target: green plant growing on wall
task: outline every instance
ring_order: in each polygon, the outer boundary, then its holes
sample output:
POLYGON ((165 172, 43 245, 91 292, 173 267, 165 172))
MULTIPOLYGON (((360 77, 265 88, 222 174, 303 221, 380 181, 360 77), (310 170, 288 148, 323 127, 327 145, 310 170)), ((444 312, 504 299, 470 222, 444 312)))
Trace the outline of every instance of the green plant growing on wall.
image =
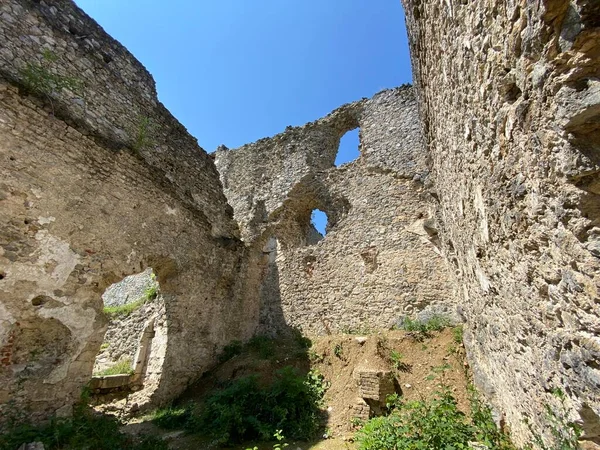
POLYGON ((44 98, 48 100, 54 112, 52 97, 63 90, 67 90, 77 95, 81 95, 83 87, 82 81, 78 78, 61 75, 57 73, 55 67, 59 56, 47 49, 42 52, 41 62, 28 63, 19 72, 22 85, 25 92, 44 98))
POLYGON ((103 308, 103 312, 112 319, 117 318, 121 318, 129 316, 132 313, 148 302, 157 298, 159 293, 158 285, 154 285, 147 288, 144 293, 140 298, 133 302, 115 306, 106 306, 103 308))
POLYGON ((155 124, 153 120, 149 117, 145 116, 139 116, 137 120, 136 126, 134 131, 134 135, 133 150, 138 153, 155 145, 154 132, 155 128, 155 124))
POLYGON ((122 359, 117 362, 113 365, 105 369, 93 374, 96 376, 100 376, 119 375, 126 374, 130 375, 134 373, 134 371, 132 367, 132 363, 130 359, 122 359))
POLYGON ((560 406, 554 409, 548 404, 545 405, 545 417, 546 421, 545 428, 550 431, 554 442, 552 446, 548 445, 541 435, 535 431, 529 422, 526 423, 533 436, 533 443, 540 448, 551 450, 576 450, 580 448, 578 441, 582 434, 582 430, 580 426, 569 421, 566 403, 566 396, 561 389, 557 388, 551 392, 560 400, 560 406))
POLYGON ((450 325, 450 322, 446 317, 435 315, 424 321, 420 320, 414 320, 407 317, 404 319, 400 328, 408 332, 418 340, 421 340, 432 337, 432 331, 440 331, 450 325))

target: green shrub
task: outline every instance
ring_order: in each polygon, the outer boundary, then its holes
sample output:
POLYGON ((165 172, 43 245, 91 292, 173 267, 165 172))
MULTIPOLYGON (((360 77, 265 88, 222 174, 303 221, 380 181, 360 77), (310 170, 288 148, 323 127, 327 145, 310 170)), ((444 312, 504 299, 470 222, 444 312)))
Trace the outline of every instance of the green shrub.
POLYGON ((472 384, 468 387, 471 410, 471 419, 475 429, 475 440, 491 449, 500 450, 511 450, 515 448, 510 441, 507 436, 498 429, 493 419, 491 409, 481 401, 478 393, 472 384))
POLYGON ((293 328, 292 331, 293 340, 298 347, 302 349, 308 349, 312 346, 312 342, 311 339, 303 335, 301 331, 299 329, 293 328))
POLYGON ((389 357, 392 367, 397 370, 401 371, 408 372, 411 370, 411 366, 405 362, 403 360, 403 355, 397 351, 391 350, 389 357))
POLYGON ((123 449, 140 450, 167 450, 167 444, 157 439, 148 436, 140 442, 135 442, 133 438, 120 432, 119 428, 120 424, 114 417, 98 415, 78 405, 75 410, 72 418, 54 419, 48 424, 40 426, 36 426, 28 424, 13 425, 10 429, 0 429, 0 450, 16 450, 21 444, 30 442, 41 441, 47 450, 80 450, 84 449, 95 450, 119 450, 123 449))
MULTIPOLYGON (((357 432, 357 438, 360 450, 388 450, 392 449, 415 450, 442 449, 446 450, 457 449, 468 449, 470 441, 482 442, 485 437, 489 438, 488 442, 495 444, 500 440, 489 430, 480 430, 482 420, 487 426, 493 423, 485 413, 472 423, 467 419, 464 413, 459 410, 455 399, 447 388, 443 388, 432 400, 403 403, 397 398, 389 402, 392 407, 392 411, 388 416, 375 418, 367 421, 362 429, 357 432)), ((507 448, 511 447, 489 447, 495 449, 507 448)))
POLYGON ((128 374, 130 375, 134 373, 134 371, 132 367, 132 363, 130 359, 122 359, 106 369, 93 374, 96 376, 106 376, 113 375, 128 374))
POLYGON ((428 338, 432 336, 432 331, 440 331, 450 325, 450 323, 448 319, 442 316, 435 315, 424 321, 411 319, 407 317, 403 320, 401 328, 408 332, 415 333, 421 338, 428 338))
POLYGON ((150 416, 150 421, 160 427, 169 430, 185 428, 191 419, 192 415, 191 409, 188 407, 178 407, 168 406, 168 407, 159 409, 153 412, 150 416))
POLYGON ((318 373, 312 373, 305 377, 300 375, 292 367, 288 366, 276 372, 274 381, 269 386, 261 386, 256 376, 251 376, 239 379, 208 397, 201 415, 197 420, 191 422, 192 431, 207 432, 219 442, 228 444, 255 439, 269 440, 279 429, 287 437, 294 439, 309 439, 316 436, 320 423, 320 412, 319 408, 325 389, 322 378, 318 373))
POLYGON ((268 359, 274 356, 275 350, 275 340, 267 336, 261 335, 256 335, 249 340, 247 344, 248 348, 254 352, 262 359, 268 359))
POLYGON ((240 340, 235 340, 225 346, 222 351, 218 358, 219 362, 222 363, 229 360, 234 357, 242 353, 243 349, 243 344, 240 340))

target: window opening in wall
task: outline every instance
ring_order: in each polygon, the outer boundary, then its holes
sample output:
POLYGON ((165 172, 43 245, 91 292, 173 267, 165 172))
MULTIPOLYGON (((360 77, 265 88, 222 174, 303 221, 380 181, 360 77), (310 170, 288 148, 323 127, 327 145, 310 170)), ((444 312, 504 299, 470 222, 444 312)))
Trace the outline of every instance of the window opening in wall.
POLYGON ((339 147, 335 162, 336 167, 349 162, 356 160, 360 156, 359 145, 359 128, 349 131, 341 138, 339 147))
POLYGON ((308 239, 309 243, 317 242, 323 238, 326 234, 326 227, 328 222, 328 218, 326 213, 318 209, 314 209, 311 214, 311 229, 312 237, 310 234, 308 239))
MULTIPOLYGON (((102 297, 104 305, 103 311, 109 320, 109 324, 101 347, 94 364, 93 377, 97 380, 102 377, 111 376, 121 376, 123 388, 131 385, 143 375, 147 358, 147 353, 153 333, 148 331, 148 318, 152 315, 160 296, 159 285, 153 270, 149 268, 142 272, 129 276, 107 288, 102 297)), ((101 391, 103 387, 102 381, 98 381, 91 386, 101 391)), ((111 387, 122 387, 116 385, 118 380, 112 380, 111 387)))

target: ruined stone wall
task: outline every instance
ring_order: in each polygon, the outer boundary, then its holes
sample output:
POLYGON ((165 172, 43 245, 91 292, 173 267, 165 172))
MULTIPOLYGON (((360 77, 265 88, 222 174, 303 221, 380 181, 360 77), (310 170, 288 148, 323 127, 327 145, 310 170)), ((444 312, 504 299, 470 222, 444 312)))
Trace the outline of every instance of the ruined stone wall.
POLYGON ((442 218, 441 240, 445 254, 454 262, 462 292, 462 310, 467 323, 465 342, 477 385, 484 390, 519 445, 531 438, 524 418, 549 438, 550 428, 545 422, 544 405, 550 405, 561 417, 557 388, 566 393, 568 417, 583 425, 585 439, 600 440, 600 260, 600 4, 593 0, 506 1, 404 0, 415 81, 426 139, 432 158, 432 174, 442 218))
POLYGON ((29 412, 34 419, 55 413, 67 414, 89 377, 106 328, 101 295, 110 284, 150 266, 156 274, 164 297, 166 333, 158 340, 150 376, 136 401, 162 403, 174 397, 214 361, 215 354, 229 341, 251 337, 258 321, 258 301, 247 281, 259 275, 244 246, 234 237, 237 232, 212 160, 157 100, 153 81, 140 64, 71 2, 4 1, 0 7, 0 271, 0 406, 3 419, 14 408, 29 412), (26 70, 34 67, 57 76, 56 81, 74 77, 81 86, 80 93, 64 88, 35 93, 26 82, 26 70))
POLYGON ((158 100, 154 80, 144 67, 126 49, 104 32, 102 28, 82 11, 70 0, 57 0, 50 3, 27 0, 6 0, 0 6, 0 37, 3 43, 0 47, 0 76, 23 87, 28 65, 41 66, 48 72, 66 79, 72 78, 81 88, 75 91, 67 89, 40 96, 47 102, 51 96, 53 114, 69 123, 104 147, 118 151, 126 148, 133 149, 168 182, 164 187, 170 189, 185 203, 202 212, 211 225, 215 236, 231 237, 236 234, 221 188, 214 165, 209 155, 200 149, 197 142, 158 100), (55 61, 49 61, 46 55, 50 55, 55 61))
POLYGON ((414 316, 425 310, 451 311, 452 290, 444 260, 437 251, 435 232, 435 207, 425 188, 427 180, 426 155, 422 144, 415 100, 409 86, 379 93, 372 99, 345 105, 324 118, 301 127, 288 128, 284 133, 234 150, 217 150, 216 161, 225 190, 248 247, 261 247, 267 261, 261 293, 261 324, 263 332, 281 331, 287 327, 298 327, 309 333, 389 328, 406 315, 414 316), (360 127, 360 156, 356 161, 336 168, 334 163, 340 139, 344 132, 360 127), (328 214, 327 234, 322 240, 310 223, 310 216, 313 209, 320 209, 328 214))

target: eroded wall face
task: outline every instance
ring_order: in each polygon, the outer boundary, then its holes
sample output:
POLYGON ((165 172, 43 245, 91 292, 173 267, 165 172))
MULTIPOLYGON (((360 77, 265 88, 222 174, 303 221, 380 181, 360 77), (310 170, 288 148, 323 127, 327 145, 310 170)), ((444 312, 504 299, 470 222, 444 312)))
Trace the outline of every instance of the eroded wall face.
POLYGON ((415 99, 409 87, 378 93, 374 98, 343 106, 325 118, 235 150, 219 150, 215 160, 227 195, 248 246, 261 249, 265 256, 264 280, 261 291, 261 324, 263 332, 274 332, 297 326, 307 333, 321 333, 389 328, 405 316, 414 316, 424 311, 451 312, 452 292, 445 261, 436 247, 435 224, 435 203, 427 192, 426 154, 422 144, 415 99), (340 138, 346 131, 360 127, 361 155, 356 161, 337 168, 333 166, 340 138), (326 212, 329 218, 327 235, 321 240, 310 223, 310 215, 315 208, 326 212))
POLYGON ((600 389, 600 294, 600 188, 600 53, 599 6, 597 1, 481 1, 473 2, 404 0, 415 78, 427 144, 431 152, 433 179, 442 214, 441 242, 455 264, 462 291, 462 305, 468 326, 465 338, 476 381, 492 401, 519 444, 530 438, 524 418, 544 434, 545 403, 560 413, 559 400, 551 392, 560 389, 566 393, 569 419, 581 421, 587 439, 599 439, 600 389))
POLYGON ((1 212, 0 290, 2 294, 0 332, 2 358, 0 374, 2 403, 12 400, 39 413, 51 412, 63 405, 69 407, 91 375, 93 362, 102 341, 106 322, 101 313, 101 295, 110 284, 150 266, 157 275, 164 297, 168 342, 158 351, 164 355, 162 371, 146 385, 154 384, 154 400, 160 402, 177 395, 190 379, 198 376, 213 360, 216 352, 230 340, 248 337, 252 332, 252 307, 239 302, 237 279, 242 253, 237 247, 230 248, 211 236, 211 226, 198 214, 161 189, 146 166, 127 152, 115 153, 105 149, 19 96, 14 88, 3 85, 1 95, 0 157, 2 161, 1 212))
POLYGON ((101 296, 106 288, 126 276, 151 267, 157 275, 164 301, 159 331, 153 340, 145 386, 132 400, 140 405, 164 403, 178 395, 187 384, 209 367, 222 347, 231 340, 249 338, 258 324, 258 301, 247 281, 252 278, 247 251, 235 237, 236 231, 213 162, 156 99, 153 80, 139 63, 70 1, 47 3, 7 1, 2 3, 0 29, 0 257, 0 418, 16 410, 33 419, 68 413, 88 380, 106 328, 101 296), (26 85, 26 72, 33 66, 44 79, 77 79, 78 92, 59 86, 41 93, 26 85))

